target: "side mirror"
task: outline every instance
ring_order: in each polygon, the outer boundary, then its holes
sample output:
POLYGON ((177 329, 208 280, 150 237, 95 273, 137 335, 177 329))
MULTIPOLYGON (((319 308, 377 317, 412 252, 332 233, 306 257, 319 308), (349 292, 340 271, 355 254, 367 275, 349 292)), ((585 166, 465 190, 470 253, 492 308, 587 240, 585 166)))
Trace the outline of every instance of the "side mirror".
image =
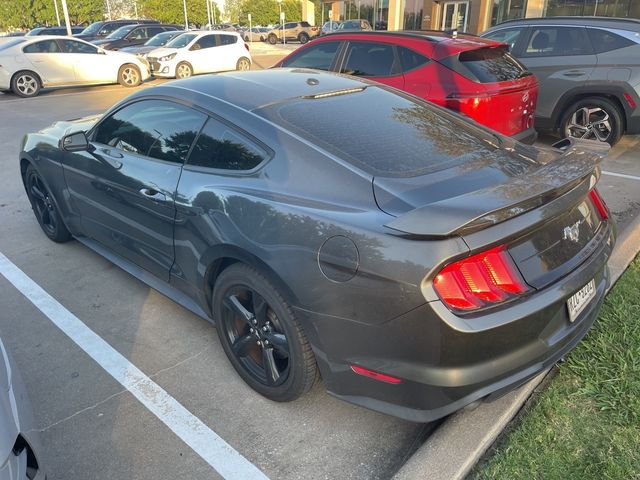
POLYGON ((59 148, 65 151, 70 152, 90 151, 91 147, 85 132, 81 131, 69 134, 62 137, 59 143, 59 148))

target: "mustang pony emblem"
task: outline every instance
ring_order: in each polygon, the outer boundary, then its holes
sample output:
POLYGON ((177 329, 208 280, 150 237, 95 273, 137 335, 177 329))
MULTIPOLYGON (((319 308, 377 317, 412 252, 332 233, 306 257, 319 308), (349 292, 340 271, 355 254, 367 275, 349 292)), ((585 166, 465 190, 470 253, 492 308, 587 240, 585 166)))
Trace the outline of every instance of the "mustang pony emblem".
POLYGON ((580 220, 573 224, 574 225, 566 226, 563 230, 563 240, 569 240, 577 243, 579 240, 579 227, 582 220, 580 220))

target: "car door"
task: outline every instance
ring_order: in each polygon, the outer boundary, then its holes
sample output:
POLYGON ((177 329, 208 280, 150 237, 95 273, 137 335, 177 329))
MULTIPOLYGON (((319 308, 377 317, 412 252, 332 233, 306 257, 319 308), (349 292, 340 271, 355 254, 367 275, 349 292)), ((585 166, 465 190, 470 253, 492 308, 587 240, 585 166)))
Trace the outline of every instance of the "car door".
POLYGON ((62 47, 58 40, 48 39, 35 42, 28 45, 23 48, 23 53, 26 58, 33 67, 34 71, 39 75, 45 85, 58 85, 71 84, 75 82, 75 74, 73 61, 62 53, 62 47))
POLYGON ((387 85, 400 89, 404 89, 404 77, 401 72, 400 63, 393 45, 380 42, 350 41, 346 47, 340 73, 368 78, 387 85))
POLYGON ((319 41, 321 42, 311 44, 307 47, 298 49, 292 56, 282 63, 281 67, 302 68, 311 68, 321 70, 335 70, 337 65, 338 53, 344 42, 338 41, 319 41))
POLYGON ((218 37, 218 42, 211 54, 217 59, 216 62, 220 71, 234 70, 241 55, 244 48, 244 46, 238 44, 240 39, 237 35, 225 34, 220 34, 218 37))
POLYGON ((114 82, 117 78, 117 74, 119 65, 114 64, 114 58, 110 57, 97 47, 88 43, 70 39, 61 39, 60 42, 63 47, 63 54, 67 62, 73 65, 75 76, 75 83, 82 84, 114 82))
POLYGON ((543 26, 531 26, 521 48, 514 52, 518 58, 537 78, 539 82, 539 93, 536 110, 536 116, 550 118, 562 95, 573 88, 582 85, 589 80, 597 61, 585 27, 543 26))
POLYGON ((297 22, 290 22, 285 24, 285 36, 286 40, 294 40, 297 38, 299 26, 297 22))
POLYGON ((141 100, 127 105, 101 120, 90 133, 89 138, 93 151, 65 155, 64 161, 65 176, 73 207, 79 213, 85 234, 118 254, 166 281, 174 258, 173 233, 175 209, 175 194, 183 163, 195 137, 204 124, 207 116, 191 108, 165 100, 141 100))
POLYGON ((204 35, 197 39, 189 48, 187 59, 192 66, 195 73, 206 73, 220 71, 221 67, 220 63, 220 58, 213 54, 212 50, 218 43, 218 34, 207 34, 209 35, 204 35))
MULTIPOLYGON (((261 174, 259 166, 274 154, 269 148, 237 128, 214 118, 209 118, 198 137, 183 169, 176 195, 175 247, 176 251, 174 274, 171 279, 174 285, 194 297, 201 296, 202 288, 198 280, 206 264, 211 247, 225 243, 243 244, 247 241, 253 242, 256 238, 247 238, 245 233, 229 224, 229 213, 243 208, 246 224, 251 224, 257 213, 251 201, 242 202, 243 192, 265 190, 265 175, 261 174), (230 234, 238 237, 230 238, 230 234)), ((258 221, 255 228, 261 228, 258 221)))

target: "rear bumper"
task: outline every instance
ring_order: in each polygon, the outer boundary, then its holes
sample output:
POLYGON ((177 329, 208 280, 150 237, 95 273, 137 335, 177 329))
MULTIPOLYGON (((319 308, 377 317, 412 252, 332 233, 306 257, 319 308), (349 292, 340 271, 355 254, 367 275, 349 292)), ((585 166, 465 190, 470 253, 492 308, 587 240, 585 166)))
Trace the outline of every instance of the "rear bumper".
POLYGON ((450 414, 473 402, 490 396, 494 398, 515 388, 554 364, 571 350, 586 334, 598 316, 609 280, 606 264, 614 244, 614 232, 611 224, 607 239, 594 254, 568 276, 512 305, 467 321, 468 328, 459 328, 460 320, 439 301, 430 302, 382 325, 367 325, 300 310, 296 311, 308 331, 328 391, 339 398, 368 408, 415 422, 429 422, 450 414), (573 323, 569 322, 566 304, 567 299, 592 279, 596 281, 596 297, 573 323), (400 384, 385 383, 354 374, 349 365, 357 365, 402 379, 400 384))
POLYGON ((10 86, 11 80, 11 76, 9 71, 4 68, 0 66, 0 90, 8 90, 12 87, 10 86))
POLYGON ((520 132, 510 137, 516 140, 520 142, 531 145, 537 140, 538 134, 534 127, 531 127, 528 129, 520 132))

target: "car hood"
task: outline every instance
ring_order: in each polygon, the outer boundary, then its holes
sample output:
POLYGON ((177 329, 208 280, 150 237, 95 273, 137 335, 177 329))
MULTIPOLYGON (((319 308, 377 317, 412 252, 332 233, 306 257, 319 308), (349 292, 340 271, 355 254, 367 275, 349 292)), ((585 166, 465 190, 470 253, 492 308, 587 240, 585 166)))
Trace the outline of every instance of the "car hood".
POLYGON ((100 114, 64 121, 58 121, 40 131, 40 133, 54 137, 58 139, 67 134, 70 133, 82 131, 87 131, 93 127, 93 125, 103 116, 100 114))
POLYGON ((123 53, 138 54, 148 53, 158 49, 160 47, 154 46, 134 46, 130 47, 126 47, 119 50, 119 51, 123 53))
POLYGON ((600 142, 580 140, 569 140, 562 150, 550 147, 538 148, 523 145, 506 138, 507 145, 490 153, 484 152, 482 157, 469 162, 425 175, 401 178, 389 178, 375 177, 373 181, 374 196, 380 209, 398 218, 387 223, 387 227, 409 234, 433 237, 443 237, 469 233, 503 221, 538 207, 567 192, 583 182, 595 183, 600 173, 598 165, 610 148, 600 142))
POLYGON ((149 52, 148 56, 156 58, 158 58, 174 53, 178 52, 180 49, 174 48, 161 47, 155 49, 150 52, 149 52))

